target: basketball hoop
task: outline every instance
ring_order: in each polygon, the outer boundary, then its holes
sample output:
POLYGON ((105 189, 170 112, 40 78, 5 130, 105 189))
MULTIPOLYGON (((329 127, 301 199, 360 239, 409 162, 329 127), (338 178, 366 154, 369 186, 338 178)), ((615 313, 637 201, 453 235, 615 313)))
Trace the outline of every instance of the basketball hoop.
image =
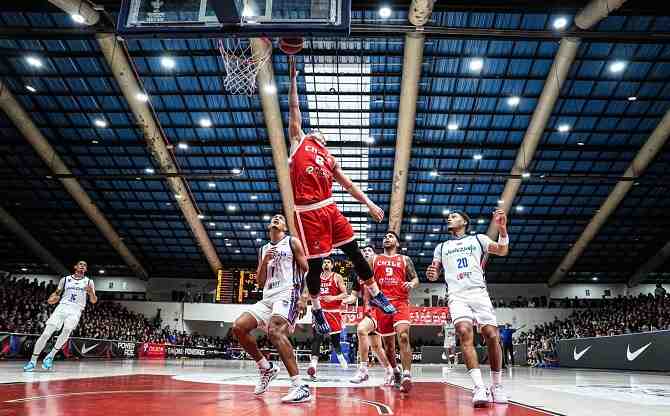
MULTIPOLYGON (((218 47, 224 62, 224 66, 226 74, 224 78, 224 89, 231 94, 251 96, 255 94, 257 86, 256 77, 261 66, 267 62, 271 55, 272 47, 264 47, 257 51, 252 50, 251 41, 243 41, 238 38, 218 39, 218 47)), ((264 42, 270 43, 269 39, 263 38, 264 42)))

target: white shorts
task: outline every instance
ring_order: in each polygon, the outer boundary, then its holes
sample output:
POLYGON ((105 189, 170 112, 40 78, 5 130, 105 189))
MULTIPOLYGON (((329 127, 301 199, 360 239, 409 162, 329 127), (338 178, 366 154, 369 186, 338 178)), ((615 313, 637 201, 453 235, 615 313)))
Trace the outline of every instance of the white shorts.
POLYGON ((63 327, 69 330, 74 330, 78 324, 80 319, 82 310, 78 306, 65 304, 59 304, 47 321, 45 325, 51 325, 56 327, 60 330, 63 327))
POLYGON ((247 311, 256 319, 259 329, 267 332, 271 317, 274 316, 279 316, 289 323, 291 333, 293 332, 298 316, 299 309, 298 304, 300 297, 300 290, 294 290, 287 292, 281 293, 274 295, 270 298, 261 300, 250 307, 247 311))
POLYGON ((498 326, 494 310, 488 293, 485 288, 471 288, 456 293, 450 294, 448 304, 450 314, 454 324, 460 321, 468 320, 473 323, 476 322, 480 327, 486 325, 498 326))

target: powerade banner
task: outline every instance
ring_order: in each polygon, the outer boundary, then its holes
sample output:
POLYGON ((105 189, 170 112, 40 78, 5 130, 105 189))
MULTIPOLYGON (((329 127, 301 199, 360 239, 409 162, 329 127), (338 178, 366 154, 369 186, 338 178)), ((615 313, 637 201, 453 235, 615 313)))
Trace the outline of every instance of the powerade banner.
POLYGON ((138 348, 138 357, 141 359, 162 359, 166 358, 166 345, 162 344, 150 343, 145 342, 140 344, 138 348))
POLYGON ((621 335, 608 337, 582 338, 559 340, 558 344, 559 362, 562 367, 573 367, 603 369, 614 369, 644 371, 670 371, 670 361, 667 356, 670 349, 670 330, 621 335))
MULTIPOLYGON (((441 326, 450 320, 449 311, 448 307, 420 307, 410 306, 410 317, 411 325, 436 326, 441 326)), ((362 305, 357 308, 348 308, 342 312, 342 316, 343 322, 347 325, 354 325, 361 321, 364 315, 362 305)))
POLYGON ((114 357, 119 358, 137 358, 138 354, 138 350, 137 346, 138 344, 134 342, 114 341, 112 344, 112 353, 114 357))

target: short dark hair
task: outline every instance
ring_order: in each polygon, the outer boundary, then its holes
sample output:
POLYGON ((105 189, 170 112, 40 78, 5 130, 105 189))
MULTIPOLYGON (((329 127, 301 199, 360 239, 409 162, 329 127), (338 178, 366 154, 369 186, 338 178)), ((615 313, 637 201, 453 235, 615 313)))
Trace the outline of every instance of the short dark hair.
POLYGON ((371 245, 369 244, 365 246, 361 249, 364 250, 367 248, 373 249, 371 250, 374 252, 376 252, 376 249, 371 245))
POLYGON ((385 234, 385 235, 390 234, 391 234, 395 237, 398 242, 400 242, 400 238, 397 233, 391 230, 388 230, 385 234))
POLYGON ((467 231, 470 227, 471 223, 471 219, 469 215, 464 211, 460 210, 456 210, 451 213, 455 213, 458 214, 463 217, 466 222, 466 229, 467 231))
POLYGON ((328 260, 332 263, 335 264, 335 261, 333 257, 329 256, 324 258, 323 257, 323 261, 328 260))

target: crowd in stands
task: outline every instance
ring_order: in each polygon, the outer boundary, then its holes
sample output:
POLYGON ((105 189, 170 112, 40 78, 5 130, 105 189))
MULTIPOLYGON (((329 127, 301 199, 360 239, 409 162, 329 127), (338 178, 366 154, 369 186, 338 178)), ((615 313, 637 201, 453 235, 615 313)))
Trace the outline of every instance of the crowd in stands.
POLYGON ((670 330, 670 298, 662 287, 658 287, 654 294, 641 294, 637 296, 620 296, 610 299, 600 299, 591 307, 575 310, 567 319, 563 320, 556 318, 552 321, 537 326, 532 330, 521 333, 517 339, 518 343, 527 343, 529 363, 538 366, 549 364, 556 359, 556 347, 558 339, 609 336, 659 330, 670 330))

